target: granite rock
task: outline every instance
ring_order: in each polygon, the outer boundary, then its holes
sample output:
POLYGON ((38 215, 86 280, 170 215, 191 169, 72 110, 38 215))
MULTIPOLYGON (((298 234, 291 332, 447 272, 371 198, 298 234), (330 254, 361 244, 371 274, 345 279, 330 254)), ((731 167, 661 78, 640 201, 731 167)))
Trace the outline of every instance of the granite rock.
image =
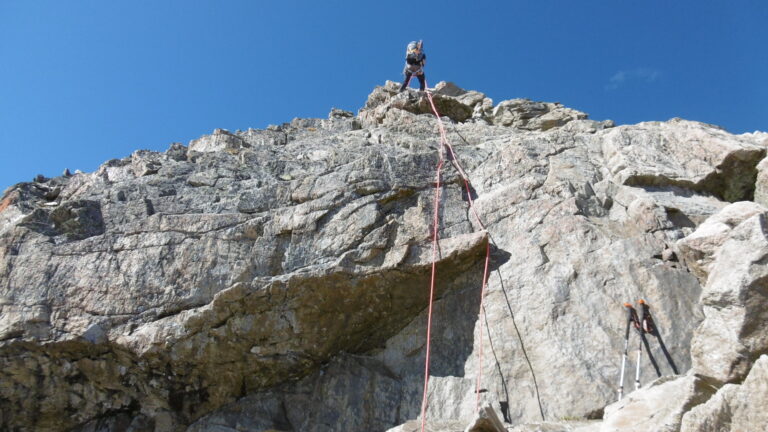
POLYGON ((768 353, 768 334, 765 330, 765 325, 768 321, 768 229, 768 212, 763 211, 748 218, 733 228, 720 248, 715 252, 709 275, 702 294, 702 301, 705 318, 696 332, 692 342, 693 371, 716 384, 739 382, 745 378, 755 360, 760 356, 768 353))
POLYGON ((754 431, 763 430, 768 423, 768 412, 765 408, 768 404, 768 356, 763 355, 757 360, 744 381, 740 384, 727 384, 720 388, 714 396, 705 403, 695 407, 685 414, 682 419, 681 432, 712 431, 754 431))
MULTIPOLYGON (((584 113, 555 104, 514 99, 494 105, 484 94, 441 82, 433 91, 451 149, 440 144, 438 123, 424 96, 389 83, 375 89, 357 115, 335 109, 324 119, 295 119, 284 124, 235 132, 220 130, 162 153, 143 151, 104 163, 97 171, 14 185, 0 199, 0 428, 46 430, 224 431, 261 428, 287 431, 385 430, 417 418, 420 413, 432 252, 431 238, 434 210, 439 209, 437 274, 431 345, 428 428, 465 428, 475 413, 476 401, 495 407, 508 428, 595 428, 594 423, 553 423, 559 419, 596 419, 614 399, 623 344, 624 302, 646 299, 669 350, 682 372, 691 368, 691 340, 702 319, 702 274, 707 273, 704 305, 708 320, 725 310, 747 317, 719 335, 751 353, 733 379, 742 379, 763 348, 755 296, 739 297, 748 292, 760 294, 761 212, 743 218, 709 248, 684 239, 731 202, 750 199, 764 149, 753 136, 736 136, 710 125, 679 120, 613 127, 612 122, 589 120, 584 113), (482 310, 480 299, 485 251, 490 240, 490 273, 482 310), (434 203, 435 171, 440 155, 445 156, 438 203, 434 203), (745 272, 755 279, 735 288, 717 288, 745 272)), ((689 398, 670 391, 667 402, 677 420, 689 398)), ((708 383, 729 381, 732 375, 698 369, 708 383)), ((642 362, 643 385, 656 375, 650 364, 642 362)))

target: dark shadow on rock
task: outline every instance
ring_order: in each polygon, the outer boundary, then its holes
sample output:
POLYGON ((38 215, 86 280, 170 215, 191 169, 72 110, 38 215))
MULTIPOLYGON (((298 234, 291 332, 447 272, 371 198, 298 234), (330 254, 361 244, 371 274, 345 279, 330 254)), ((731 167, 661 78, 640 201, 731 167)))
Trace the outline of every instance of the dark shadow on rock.
POLYGON ((73 201, 65 202, 51 213, 51 218, 58 232, 66 234, 73 239, 79 240, 94 236, 104 234, 105 228, 100 203, 96 201, 86 200, 73 201))
POLYGON ((685 197, 687 198, 702 195, 700 192, 697 192, 689 188, 685 188, 676 186, 667 186, 663 187, 659 186, 641 186, 642 189, 648 192, 653 193, 662 193, 667 192, 679 197, 685 197))
MULTIPOLYGON (((430 374, 434 376, 450 376, 463 377, 466 362, 472 352, 476 335, 475 330, 476 323, 480 316, 480 302, 484 265, 484 256, 472 268, 455 278, 451 283, 456 287, 441 298, 435 305, 433 313, 432 344, 432 351, 431 356, 434 362, 430 367, 430 374)), ((498 271, 500 266, 509 261, 511 254, 492 245, 489 266, 489 281, 493 272, 498 271)))
POLYGON ((36 209, 24 217, 18 225, 29 229, 40 234, 51 237, 58 235, 59 233, 50 217, 49 213, 42 209, 36 209))
MULTIPOLYGON (((537 401, 542 421, 546 421, 534 367, 529 358, 522 335, 517 325, 514 312, 511 305, 500 269, 502 263, 498 263, 493 270, 493 274, 498 278, 502 293, 504 297, 516 334, 516 336, 520 344, 522 353, 530 370, 536 394, 537 401)), ((506 258, 503 262, 509 261, 511 254, 501 249, 496 248, 495 256, 501 255, 506 258)), ((503 388, 507 390, 505 379, 502 374, 503 388)), ((495 360, 500 373, 501 369, 497 358, 495 360)), ((489 325, 486 321, 486 327, 488 330, 488 335, 490 339, 489 325)), ((506 419, 508 415, 508 411, 503 413, 506 419)), ((495 243, 493 243, 495 248, 495 243)))
POLYGON ((695 228, 697 225, 684 213, 677 209, 670 208, 666 208, 667 218, 672 222, 675 227, 682 228, 695 228))
MULTIPOLYGON (((480 291, 482 283, 483 261, 469 271, 457 278, 455 282, 465 288, 447 294, 440 301, 435 303, 433 312, 430 375, 445 377, 452 376, 461 377, 465 375, 464 366, 472 351, 475 338, 474 330, 480 308, 480 291)), ((419 361, 423 364, 423 355, 419 361)))
POLYGON ((624 181, 624 185, 638 187, 651 191, 671 191, 682 196, 691 196, 682 191, 687 190, 701 194, 709 194, 721 200, 730 202, 743 201, 753 201, 756 184, 757 172, 757 164, 765 157, 766 151, 762 149, 738 151, 729 154, 717 168, 704 178, 695 183, 689 180, 681 180, 663 175, 641 174, 631 176, 624 181))
POLYGON ((490 330, 490 325, 487 320, 487 316, 483 313, 484 319, 484 323, 489 341, 490 348, 496 364, 497 371, 501 379, 501 386, 504 393, 503 400, 500 400, 500 408, 505 422, 511 423, 511 417, 509 409, 509 404, 510 396, 508 387, 506 383, 506 378, 502 370, 496 351, 494 343, 490 330))
POLYGON ((465 201, 469 201, 470 200, 466 197, 469 195, 469 197, 473 202, 478 199, 479 196, 474 188, 471 183, 467 182, 466 187, 463 191, 462 195, 462 199, 465 201))
POLYGON ((499 248, 492 242, 491 247, 491 260, 489 264, 489 271, 493 272, 497 271, 500 267, 508 262, 511 258, 511 253, 499 248))
POLYGON ((379 361, 369 357, 342 353, 324 365, 316 372, 297 382, 282 384, 270 390, 250 394, 200 419, 186 430, 193 432, 201 432, 221 428, 252 430, 310 431, 347 430, 383 431, 399 423, 400 388, 403 382, 379 361))

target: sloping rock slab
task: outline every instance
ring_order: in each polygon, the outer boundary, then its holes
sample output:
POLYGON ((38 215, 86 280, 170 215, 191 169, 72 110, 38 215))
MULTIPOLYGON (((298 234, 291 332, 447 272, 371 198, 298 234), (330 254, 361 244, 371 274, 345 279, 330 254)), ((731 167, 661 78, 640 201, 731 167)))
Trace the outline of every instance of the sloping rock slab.
POLYGON ((603 139, 602 150, 607 166, 617 183, 632 186, 676 186, 710 194, 727 201, 751 200, 754 194, 757 171, 756 167, 766 154, 766 149, 747 138, 732 135, 717 127, 701 123, 677 119, 666 122, 650 122, 618 127, 599 132, 603 139))

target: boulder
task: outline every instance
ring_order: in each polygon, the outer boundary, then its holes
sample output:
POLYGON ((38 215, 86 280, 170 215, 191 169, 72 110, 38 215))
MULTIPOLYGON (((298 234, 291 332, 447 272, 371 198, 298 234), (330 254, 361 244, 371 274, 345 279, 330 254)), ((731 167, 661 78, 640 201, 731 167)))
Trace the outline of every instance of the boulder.
POLYGON ((677 252, 702 284, 706 283, 716 252, 728 238, 733 229, 745 220, 755 215, 767 211, 764 207, 753 202, 744 201, 731 204, 707 219, 692 233, 677 242, 676 247, 677 252))
MULTIPOLYGON (((365 105, 360 111, 359 116, 364 124, 371 125, 386 123, 386 113, 391 110, 400 110, 419 115, 423 114, 434 115, 429 99, 425 93, 408 90, 400 93, 397 83, 389 81, 382 87, 377 87, 369 97, 365 105)), ((472 117, 475 104, 482 103, 482 98, 478 101, 466 98, 462 99, 458 97, 468 92, 455 86, 440 82, 436 88, 444 89, 444 93, 436 90, 432 97, 435 107, 441 115, 447 117, 456 122, 463 122, 472 117), (470 105, 465 102, 475 103, 470 105)))
MULTIPOLYGON (((468 423, 463 424, 459 421, 429 420, 427 421, 423 430, 433 432, 506 432, 507 428, 501 421, 493 408, 489 404, 479 408, 478 411, 468 423)), ((386 432, 417 432, 422 430, 420 420, 408 422, 398 427, 390 429, 386 432)))
POLYGON ((136 177, 141 177, 157 173, 161 167, 163 158, 161 154, 145 150, 138 150, 131 155, 131 166, 136 177))
POLYGON ((667 122, 650 122, 629 126, 622 126, 602 131, 602 151, 607 167, 616 183, 632 186, 659 187, 677 186, 682 188, 712 195, 722 200, 733 202, 753 199, 758 162, 765 156, 766 149, 747 138, 732 135, 715 126, 678 119, 674 119, 667 122))
POLYGON ((768 353, 768 334, 763 330, 768 318, 768 248, 768 213, 763 212, 754 215, 735 226, 714 256, 714 261, 709 265, 710 271, 702 296, 705 318, 695 333, 692 343, 693 370, 699 375, 717 384, 742 381, 748 373, 753 363, 760 355, 768 353))
POLYGON ((187 157, 187 147, 180 143, 172 143, 166 151, 165 156, 174 161, 179 162, 185 161, 187 157))
POLYGON ((245 143, 242 138, 224 129, 215 129, 211 135, 207 135, 189 142, 189 152, 199 152, 203 153, 207 152, 226 151, 234 152, 243 147, 245 143))
POLYGON ((551 103, 535 102, 528 99, 514 99, 503 101, 493 108, 491 120, 494 125, 513 127, 528 130, 538 130, 545 131, 557 127, 562 126, 571 121, 587 119, 587 114, 564 106, 558 103, 551 103))
POLYGON ((594 420, 561 420, 563 421, 542 422, 518 425, 508 429, 509 432, 599 432, 601 424, 601 422, 594 420))
MULTIPOLYGON (((587 119, 588 115, 557 103, 534 102, 527 99, 516 99, 503 101, 494 107, 493 101, 482 93, 475 91, 467 91, 449 82, 439 82, 432 92, 432 100, 439 114, 455 122, 464 122, 470 120, 501 126, 530 130, 544 131, 563 126, 571 121, 587 119)), ((390 110, 399 110, 418 115, 425 114, 434 115, 433 107, 425 93, 410 91, 400 92, 397 83, 389 81, 384 86, 376 88, 360 111, 359 116, 363 123, 370 126, 381 124, 394 125, 399 121, 399 116, 390 114, 390 110)))
POLYGON ((754 199, 755 202, 764 206, 768 207, 768 158, 763 158, 756 167, 757 173, 755 188, 754 199))
POLYGON ((763 355, 756 361, 743 383, 739 384, 727 384, 720 388, 714 396, 705 403, 695 407, 685 414, 682 419, 681 432, 714 431, 724 430, 737 431, 756 431, 763 430, 768 423, 768 412, 765 408, 768 404, 768 356, 763 355))
POLYGON ((670 378, 662 378, 634 392, 620 401, 606 407, 603 421, 600 427, 600 432, 679 432, 683 415, 692 408, 706 401, 714 391, 704 381, 692 374, 684 377, 670 378))
MULTIPOLYGON (((424 432, 464 432, 465 423, 461 421, 451 420, 429 420, 424 427, 424 432)), ((393 428, 387 430, 386 432, 418 432, 422 431, 420 420, 413 420, 393 428)))
POLYGON ((506 432, 508 431, 491 405, 487 404, 478 409, 477 413, 464 430, 464 432, 506 432))

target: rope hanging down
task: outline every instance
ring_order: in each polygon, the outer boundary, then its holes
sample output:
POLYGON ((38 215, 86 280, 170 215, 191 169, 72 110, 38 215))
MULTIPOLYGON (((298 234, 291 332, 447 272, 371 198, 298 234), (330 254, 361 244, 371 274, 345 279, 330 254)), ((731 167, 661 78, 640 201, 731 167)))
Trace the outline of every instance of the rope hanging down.
MULTIPOLYGON (((439 217, 441 178, 441 173, 444 163, 444 149, 448 149, 453 164, 461 176, 465 186, 470 208, 477 222, 482 229, 486 229, 475 208, 470 185, 468 177, 459 162, 450 144, 440 115, 434 103, 431 92, 425 91, 433 112, 437 119, 441 143, 439 151, 439 158, 436 170, 434 215, 433 220, 432 259, 432 268, 427 323, 425 366, 423 396, 421 410, 421 432, 425 432, 427 410, 431 339, 432 316, 436 275, 436 268, 439 234, 438 230, 439 222, 439 217)), ((486 253, 478 316, 485 317, 485 311, 483 307, 485 291, 487 283, 490 254, 490 241, 487 241, 486 253)), ((476 411, 479 411, 480 394, 482 375, 483 351, 483 343, 482 330, 479 331, 479 353, 478 370, 476 380, 476 411)))

